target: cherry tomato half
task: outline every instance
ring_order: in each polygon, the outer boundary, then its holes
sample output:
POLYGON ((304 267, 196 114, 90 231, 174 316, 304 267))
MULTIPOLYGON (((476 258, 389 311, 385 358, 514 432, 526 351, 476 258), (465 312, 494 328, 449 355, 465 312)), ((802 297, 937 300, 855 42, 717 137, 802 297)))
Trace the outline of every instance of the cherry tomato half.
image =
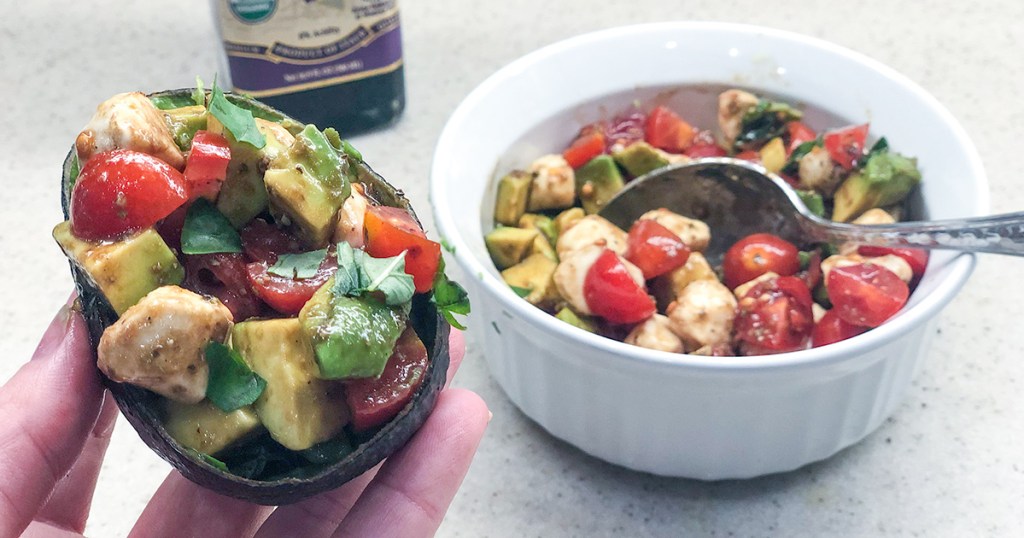
POLYGON ((798 120, 787 122, 786 126, 788 134, 787 155, 791 154, 797 147, 806 142, 814 140, 817 136, 813 130, 804 123, 798 120))
POLYGON ((244 256, 238 253, 214 253, 216 254, 185 255, 185 278, 183 287, 199 293, 216 297, 230 310, 235 321, 241 321, 260 314, 263 309, 262 303, 250 288, 244 256))
POLYGON ((870 257, 882 256, 890 254, 898 256, 906 261, 910 265, 914 277, 917 278, 921 277, 925 271, 929 258, 929 253, 927 250, 910 248, 886 247, 863 245, 858 248, 858 254, 870 257))
POLYGON ((275 310, 283 314, 292 316, 297 315, 313 295, 337 270, 337 259, 333 256, 327 256, 320 266, 315 275, 309 278, 292 278, 278 275, 268 272, 269 266, 268 262, 256 262, 247 264, 246 269, 250 287, 257 296, 275 310))
POLYGON ((581 133, 579 137, 563 152, 563 156, 569 165, 575 169, 581 167, 595 157, 604 153, 605 149, 605 139, 604 134, 600 131, 595 129, 585 133, 581 133))
POLYGON ((644 288, 634 280, 623 263, 613 250, 605 249, 588 271, 584 280, 584 298, 591 310, 597 315, 612 323, 619 324, 637 323, 650 317, 656 310, 655 302, 646 292, 644 288))
POLYGON ((184 174, 192 198, 204 197, 211 201, 215 200, 223 182, 226 178, 228 165, 231 158, 231 152, 227 140, 221 135, 204 130, 195 132, 187 159, 184 174))
POLYGON ((691 158, 714 157, 720 157, 725 156, 729 153, 725 149, 718 145, 713 134, 707 130, 700 130, 696 132, 692 145, 685 150, 684 154, 691 158))
POLYGON ((863 263, 849 266, 837 266, 830 271, 826 283, 833 309, 846 322, 854 325, 873 328, 878 326, 898 312, 906 304, 909 294, 909 288, 895 273, 881 266, 870 263, 863 263))
POLYGON ((811 338, 813 347, 818 347, 844 340, 863 333, 869 330, 865 327, 861 327, 848 323, 841 318, 835 309, 826 312, 822 319, 817 322, 812 332, 811 338))
POLYGON ((760 353, 778 353, 798 350, 805 348, 814 325, 812 310, 812 299, 809 290, 804 282, 798 278, 789 276, 782 276, 754 285, 739 302, 739 308, 735 323, 736 338, 745 344, 745 351, 750 354, 754 348, 760 353))
POLYGON ((870 124, 851 126, 827 132, 824 136, 824 146, 832 159, 846 170, 853 169, 864 156, 866 140, 870 124))
POLYGON ((724 283, 731 289, 770 271, 783 276, 794 275, 800 268, 799 254, 796 246, 772 234, 759 233, 750 235, 738 241, 729 248, 724 257, 723 261, 724 283))
POLYGON ((663 106, 657 106, 648 115, 645 121, 645 140, 654 147, 673 153, 681 153, 692 145, 696 133, 693 127, 668 108, 663 106))
POLYGON ((163 161, 150 155, 130 150, 115 150, 95 155, 84 165, 72 191, 70 206, 71 231, 76 237, 87 240, 108 240, 117 239, 136 231, 151 227, 183 204, 189 198, 184 175, 163 161))
POLYGON ((416 290, 420 294, 430 290, 440 262, 440 244, 426 238, 425 234, 408 212, 400 208, 370 205, 367 209, 364 222, 367 234, 366 252, 372 256, 378 258, 397 256, 405 251, 405 272, 413 277, 416 290))
POLYGON ((685 264, 690 254, 690 250, 676 234, 654 220, 644 219, 633 224, 628 235, 628 245, 625 258, 642 270, 645 279, 650 279, 673 270, 685 264))
POLYGON ((345 383, 345 394, 347 404, 352 413, 352 428, 357 431, 363 431, 379 426, 390 420, 402 410, 422 383, 428 364, 428 357, 426 348, 411 328, 407 328, 399 338, 381 376, 376 378, 353 379, 345 383))

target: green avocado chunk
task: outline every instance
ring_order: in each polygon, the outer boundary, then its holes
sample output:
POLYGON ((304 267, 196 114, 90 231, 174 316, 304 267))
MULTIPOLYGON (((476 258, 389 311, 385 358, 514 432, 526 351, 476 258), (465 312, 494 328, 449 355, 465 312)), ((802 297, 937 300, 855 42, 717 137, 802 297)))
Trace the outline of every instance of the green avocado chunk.
POLYGON ((338 211, 351 192, 348 163, 331 144, 325 135, 313 125, 307 125, 297 136, 287 151, 280 154, 271 163, 263 178, 268 192, 271 213, 280 220, 291 224, 301 239, 314 248, 324 248, 334 232, 338 211))
POLYGON ((92 242, 77 238, 71 232, 69 220, 57 225, 53 231, 53 236, 69 259, 92 278, 117 314, 121 314, 147 294, 161 286, 180 284, 184 278, 184 270, 173 252, 154 229, 148 229, 122 240, 109 242, 92 242))
POLYGON ((588 214, 596 214, 613 197, 624 187, 624 180, 613 158, 607 155, 598 155, 576 170, 575 175, 577 194, 584 210, 588 214))
POLYGON ((534 253, 521 262, 501 272, 502 279, 509 285, 518 288, 531 290, 524 298, 532 304, 543 307, 552 305, 561 298, 554 281, 554 273, 558 263, 543 253, 534 253))
POLYGON ((596 328, 590 320, 582 317, 567 306, 561 308, 555 315, 556 318, 576 327, 592 333, 596 333, 596 328))
POLYGON ((504 225, 515 226, 526 211, 532 179, 531 174, 520 170, 515 170, 502 178, 498 184, 495 209, 495 221, 504 225))
POLYGON ((161 111, 167 124, 171 130, 172 136, 176 144, 181 151, 187 151, 191 146, 192 140, 196 132, 207 128, 207 115, 205 106, 193 105, 161 111))
POLYGON ((499 270, 510 267, 520 262, 530 253, 536 239, 541 236, 540 231, 535 228, 530 229, 511 227, 498 227, 485 235, 484 239, 486 247, 493 261, 499 270))
POLYGON ((185 404, 166 398, 161 398, 164 404, 164 425, 168 433, 184 447, 193 449, 204 454, 215 455, 225 449, 240 443, 256 435, 260 430, 260 421, 252 406, 245 406, 230 412, 224 412, 207 400, 194 404, 185 404))
POLYGON ((632 144, 614 153, 612 156, 616 162, 620 165, 630 174, 635 177, 641 176, 653 170, 667 166, 669 162, 662 152, 645 142, 641 141, 632 144))
POLYGON ((222 186, 216 202, 217 209, 227 217, 235 228, 240 228, 266 209, 268 202, 268 196, 263 177, 263 172, 271 161, 286 151, 295 138, 284 126, 267 120, 256 118, 255 122, 258 130, 264 135, 265 141, 263 148, 257 149, 248 143, 238 141, 211 115, 207 116, 207 127, 209 131, 223 136, 228 140, 231 156, 226 178, 222 186))
POLYGON ((406 326, 409 309, 409 304, 389 306, 371 296, 352 297, 335 294, 332 290, 335 281, 333 277, 313 295, 300 312, 299 318, 303 331, 311 341, 321 377, 327 379, 343 379, 377 377, 381 375, 393 350, 395 343, 406 326))
POLYGON ((894 204, 904 199, 921 180, 921 174, 916 165, 916 159, 909 158, 896 153, 880 152, 871 155, 863 169, 852 174, 841 184, 834 197, 833 220, 844 222, 854 219, 868 209, 894 204))
POLYGON ((341 383, 321 379, 312 347, 297 318, 246 321, 235 325, 232 331, 232 347, 237 350, 253 371, 268 382, 266 388, 253 405, 260 420, 275 441, 292 450, 304 450, 336 436, 350 419, 341 383))

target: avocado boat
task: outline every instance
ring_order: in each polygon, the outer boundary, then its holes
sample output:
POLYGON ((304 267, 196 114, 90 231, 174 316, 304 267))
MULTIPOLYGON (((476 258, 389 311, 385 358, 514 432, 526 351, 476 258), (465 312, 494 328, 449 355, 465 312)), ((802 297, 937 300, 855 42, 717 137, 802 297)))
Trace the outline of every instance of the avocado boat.
MULTIPOLYGON (((362 161, 361 155, 329 129, 321 132, 251 98, 214 91, 187 89, 117 96, 102 105, 64 162, 61 193, 65 222, 55 227, 54 236, 67 255, 100 369, 121 410, 146 444, 190 480, 218 493, 266 505, 285 505, 339 486, 365 472, 403 446, 428 417, 444 384, 449 363, 448 339, 452 314, 469 312, 465 291, 445 277, 439 246, 426 239, 407 199, 362 161), (156 221, 133 227, 136 207, 157 212, 167 195, 141 199, 146 203, 125 206, 124 192, 115 192, 113 220, 127 229, 110 232, 102 217, 82 210, 104 195, 75 190, 79 177, 89 175, 89 187, 118 178, 116 167, 98 174, 96 163, 121 152, 118 136, 143 140, 144 150, 185 173, 184 203, 156 221), (122 125, 152 112, 147 103, 114 102, 126 96, 153 104, 177 145, 166 158, 149 136, 122 125), (211 131, 231 150, 230 164, 201 159, 201 138, 211 131), (363 198, 367 231, 343 224, 346 199, 363 198), (250 281, 232 290, 223 274, 226 259, 244 261, 250 281), (160 379, 130 372, 145 360, 170 373, 160 379), (180 352, 192 356, 191 362, 173 373, 164 356, 180 352), (167 305, 187 305, 189 315, 182 329, 180 312, 157 310, 167 305), (389 223, 405 233, 411 244, 397 245, 389 223), (296 206, 314 205, 328 199, 327 210, 296 206), (296 286, 313 297, 295 300, 296 286), (371 222, 382 239, 372 245, 371 222), (273 283, 290 282, 283 296, 273 283), (427 251, 427 264, 412 258, 427 251), (163 322, 166 333, 151 341, 163 322), (83 149, 89 160, 80 166, 83 149)), ((145 160, 134 154, 120 158, 129 165, 145 160)))

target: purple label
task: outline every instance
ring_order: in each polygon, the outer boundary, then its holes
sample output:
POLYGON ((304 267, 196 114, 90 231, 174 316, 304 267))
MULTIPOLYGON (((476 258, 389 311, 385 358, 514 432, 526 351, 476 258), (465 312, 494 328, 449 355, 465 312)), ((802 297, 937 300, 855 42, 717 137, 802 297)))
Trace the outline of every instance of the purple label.
POLYGON ((233 84, 236 90, 258 96, 274 95, 296 90, 313 88, 367 77, 397 69, 402 61, 401 35, 397 14, 366 28, 361 26, 339 39, 318 47, 297 47, 275 42, 271 47, 224 42, 233 84))

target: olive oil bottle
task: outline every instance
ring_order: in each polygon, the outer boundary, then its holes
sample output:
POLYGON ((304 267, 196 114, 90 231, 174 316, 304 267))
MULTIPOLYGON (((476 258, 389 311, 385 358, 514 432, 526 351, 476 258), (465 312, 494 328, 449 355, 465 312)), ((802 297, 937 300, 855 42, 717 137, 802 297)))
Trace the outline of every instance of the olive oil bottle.
POLYGON ((248 94, 303 121, 322 128, 333 127, 346 137, 387 125, 397 119, 405 105, 403 60, 397 0, 214 0, 215 16, 231 86, 237 92, 248 94))

